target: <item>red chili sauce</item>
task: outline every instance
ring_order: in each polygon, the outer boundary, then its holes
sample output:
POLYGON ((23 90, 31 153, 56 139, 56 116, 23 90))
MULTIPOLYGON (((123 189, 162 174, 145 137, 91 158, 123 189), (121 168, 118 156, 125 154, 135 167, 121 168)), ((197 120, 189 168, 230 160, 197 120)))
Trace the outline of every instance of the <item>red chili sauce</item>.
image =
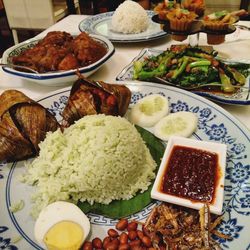
POLYGON ((213 202, 218 175, 219 170, 218 161, 218 154, 199 149, 198 149, 177 145, 173 147, 171 154, 164 172, 160 188, 161 192, 181 197, 190 199, 194 201, 213 202))

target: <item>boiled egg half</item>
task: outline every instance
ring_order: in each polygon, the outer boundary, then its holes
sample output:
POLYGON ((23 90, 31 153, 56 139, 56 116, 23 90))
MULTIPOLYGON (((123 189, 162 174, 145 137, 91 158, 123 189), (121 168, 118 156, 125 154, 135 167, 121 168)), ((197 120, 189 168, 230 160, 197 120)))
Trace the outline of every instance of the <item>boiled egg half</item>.
POLYGON ((34 235, 36 240, 40 246, 46 249, 52 250, 78 250, 81 246, 88 235, 90 230, 90 224, 89 220, 85 214, 78 207, 72 203, 62 201, 58 201, 49 205, 42 210, 39 215, 36 221, 34 231, 34 235))

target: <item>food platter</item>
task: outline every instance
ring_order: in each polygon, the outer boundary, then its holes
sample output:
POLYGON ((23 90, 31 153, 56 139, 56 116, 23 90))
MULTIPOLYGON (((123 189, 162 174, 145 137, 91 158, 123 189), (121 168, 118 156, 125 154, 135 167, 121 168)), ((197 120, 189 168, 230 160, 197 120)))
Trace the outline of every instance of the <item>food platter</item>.
MULTIPOLYGON (((250 78, 249 75, 244 86, 244 87, 248 87, 244 89, 243 88, 232 94, 227 94, 220 92, 214 92, 202 91, 194 90, 191 92, 193 92, 201 96, 203 96, 212 100, 218 102, 225 104, 244 105, 250 105, 250 95, 249 91, 250 83, 250 78)), ((133 78, 133 65, 135 61, 145 60, 143 59, 146 57, 154 56, 158 55, 163 52, 162 50, 158 50, 149 48, 144 48, 146 49, 142 49, 140 53, 117 75, 116 80, 126 81, 134 79, 133 78)), ((249 60, 240 60, 236 62, 239 63, 249 63, 249 60)), ((235 61, 227 60, 228 63, 236 63, 235 61)))
MULTIPOLYGON (((223 210, 223 220, 218 230, 232 237, 230 240, 220 239, 218 241, 223 249, 237 249, 238 244, 241 244, 241 249, 249 249, 249 236, 250 224, 247 219, 250 213, 249 208, 249 177, 250 173, 249 158, 247 154, 250 150, 250 135, 248 130, 237 120, 223 109, 210 101, 192 93, 164 85, 158 85, 148 82, 137 82, 131 81, 126 83, 132 92, 131 105, 135 104, 141 98, 149 94, 157 93, 162 95, 169 99, 171 112, 186 111, 194 112, 198 116, 199 122, 197 131, 193 136, 194 139, 200 140, 213 141, 227 144, 228 148, 225 187, 225 192, 223 210)), ((23 161, 16 163, 0 163, 0 197, 1 201, 0 208, 1 217, 0 228, 0 243, 1 249, 42 249, 35 243, 33 233, 34 221, 30 215, 31 204, 30 197, 33 192, 33 187, 25 185, 19 181, 19 177, 25 170, 23 161), (24 208, 16 213, 11 213, 10 206, 21 200, 24 200, 24 208)), ((38 102, 47 108, 60 120, 61 118, 60 114, 64 107, 69 95, 70 88, 65 88, 49 94, 43 98, 38 102)), ((115 225, 116 221, 112 219, 95 214, 88 214, 92 228, 90 238, 98 237, 103 238, 108 228, 115 225)), ((155 203, 151 203, 140 212, 130 216, 129 218, 140 220, 145 220, 155 203)))
POLYGON ((101 35, 109 39, 110 41, 120 43, 136 42, 140 42, 152 40, 157 39, 163 37, 167 35, 167 33, 162 30, 160 26, 160 24, 158 24, 152 21, 151 18, 154 14, 154 12, 152 11, 147 11, 148 16, 150 21, 150 24, 147 30, 143 32, 136 34, 126 34, 114 32, 110 29, 112 16, 115 12, 109 12, 96 15, 89 17, 85 19, 79 23, 79 27, 80 31, 85 31, 92 34, 101 35))

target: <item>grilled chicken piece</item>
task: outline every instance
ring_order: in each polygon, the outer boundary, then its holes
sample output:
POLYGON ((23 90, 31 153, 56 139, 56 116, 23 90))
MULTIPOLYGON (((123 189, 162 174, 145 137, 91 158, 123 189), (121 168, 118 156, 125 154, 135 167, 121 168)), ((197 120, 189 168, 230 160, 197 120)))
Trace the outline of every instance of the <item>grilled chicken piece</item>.
POLYGON ((75 121, 86 115, 98 114, 102 113, 108 115, 123 116, 126 112, 128 108, 130 102, 131 96, 131 92, 127 87, 123 85, 113 84, 109 84, 102 82, 97 82, 88 80, 82 77, 81 77, 73 84, 70 94, 69 99, 62 114, 63 118, 62 125, 67 128, 70 125, 75 121))
POLYGON ((55 131, 59 126, 59 125, 54 116, 48 112, 45 108, 22 93, 16 90, 6 90, 0 97, 0 161, 4 160, 8 161, 21 160, 36 155, 39 150, 38 145, 45 137, 47 131, 55 131))

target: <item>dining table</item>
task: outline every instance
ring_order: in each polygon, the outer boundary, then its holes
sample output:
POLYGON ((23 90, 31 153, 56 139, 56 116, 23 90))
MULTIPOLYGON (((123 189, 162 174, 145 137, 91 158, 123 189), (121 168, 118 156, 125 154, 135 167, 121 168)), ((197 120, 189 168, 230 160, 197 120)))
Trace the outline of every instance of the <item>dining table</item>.
MULTIPOLYGON (((112 83, 116 82, 116 76, 122 71, 124 67, 130 63, 132 59, 136 57, 143 48, 152 48, 162 50, 169 48, 173 44, 189 43, 188 39, 182 42, 178 42, 171 39, 171 36, 165 36, 165 37, 148 41, 128 43, 114 43, 115 52, 111 59, 107 62, 96 72, 88 78, 95 80, 100 80, 112 83)), ((250 31, 237 28, 235 32, 226 36, 225 42, 221 44, 213 46, 222 56, 236 61, 239 60, 250 60, 250 31)), ((41 85, 6 74, 1 67, 0 72, 0 94, 7 89, 15 89, 21 91, 33 99, 38 99, 52 91, 62 88, 62 86, 47 86, 41 85)), ((79 27, 79 23, 89 16, 87 15, 69 15, 37 35, 37 38, 42 37, 51 31, 64 31, 75 34, 80 33, 79 27)), ((232 105, 221 103, 216 103, 219 105, 238 119, 243 125, 250 129, 250 105, 232 105)), ((201 33, 199 37, 199 45, 207 45, 206 34, 201 33)), ((236 24, 245 26, 250 27, 250 21, 240 21, 236 24)))
MULTIPOLYGON (((206 107, 206 104, 211 107, 215 115, 210 119, 209 115, 203 114, 201 125, 205 126, 205 122, 209 123, 211 119, 215 119, 222 125, 224 119, 233 120, 231 127, 227 125, 234 137, 226 136, 224 142, 230 144, 230 152, 233 156, 229 159, 230 165, 228 171, 233 171, 231 167, 234 161, 242 161, 234 165, 237 172, 232 172, 232 190, 235 186, 235 192, 228 188, 226 191, 231 192, 234 198, 239 193, 241 198, 236 205, 229 203, 235 201, 233 198, 228 202, 228 209, 233 207, 241 217, 241 224, 247 224, 245 231, 249 225, 247 221, 245 215, 249 216, 249 182, 245 189, 243 183, 249 181, 249 158, 247 159, 249 152, 245 152, 245 149, 249 148, 250 128, 250 104, 236 105, 207 100, 203 97, 199 97, 197 106, 201 105, 206 107), (241 207, 237 206, 241 203, 245 202, 241 207), (248 178, 243 174, 248 172, 248 178), (235 143, 237 139, 240 143, 235 143), (235 138, 240 134, 239 138, 235 138)), ((99 80, 109 83, 117 83, 117 77, 134 58, 145 48, 161 50, 167 50, 171 45, 178 44, 187 44, 192 41, 197 42, 197 36, 188 38, 181 42, 175 41, 168 35, 155 39, 151 39, 138 42, 113 42, 115 51, 112 57, 107 61, 95 72, 87 78, 97 81, 99 80)), ((241 61, 250 62, 250 21, 238 21, 235 32, 226 35, 225 42, 217 45, 213 45, 213 49, 218 52, 220 57, 237 61, 241 61), (239 26, 245 27, 244 29, 239 26)), ((60 92, 61 89, 72 87, 73 82, 67 84, 62 86, 55 86, 43 85, 19 78, 13 75, 7 73, 0 67, 0 94, 9 89, 19 90, 29 97, 35 100, 42 100, 46 103, 45 97, 49 96, 52 93, 60 92)), ((78 35, 80 33, 79 24, 84 20, 91 16, 87 15, 77 15, 73 14, 64 18, 45 30, 38 34, 35 38, 43 38, 48 32, 55 31, 63 31, 78 35)), ((0 179, 6 180, 6 185, 19 185, 14 182, 11 184, 9 180, 13 179, 15 165, 12 166, 11 170, 8 174, 4 175, 4 171, 1 172, 1 162, 0 165, 0 179)), ((229 221, 227 225, 232 226, 235 233, 233 237, 238 238, 239 233, 243 227, 236 225, 237 219, 229 217, 229 221)), ((4 235, 8 228, 0 224, 0 249, 1 247, 1 239, 9 237, 7 233, 4 235)), ((207 38, 205 33, 199 33, 198 45, 207 45, 207 38)), ((244 237, 244 249, 250 249, 249 238, 244 237)), ((24 226, 28 221, 28 216, 20 217, 21 222, 24 226)), ((19 191, 8 194, 7 188, 5 200, 8 195, 16 197, 19 191)), ((31 245, 34 244, 28 237, 23 236, 31 245)), ((195 94, 192 94, 192 104, 196 101, 195 94)), ((17 228, 14 218, 9 211, 9 215, 17 228)), ((5 205, 0 204, 0 211, 4 208, 7 215, 5 205)), ((28 234, 32 234, 33 229, 27 227, 28 234)), ((226 243, 222 241, 223 248, 228 249, 226 243)), ((20 234, 24 235, 21 228, 17 230, 20 234)), ((212 135, 207 132, 208 135, 216 139, 216 135, 212 135)), ((250 80, 248 76, 248 84, 250 88, 250 80)), ((202 110, 207 113, 208 109, 205 108, 202 110)), ((134 84, 141 83, 133 80, 134 84)), ((175 91, 170 86, 171 92, 175 91)), ((225 211, 230 214, 231 210, 225 211)), ((14 228, 12 224, 8 227, 14 228)), ((11 244, 10 240, 6 245, 11 244)), ((17 167, 17 172, 21 169, 17 167)), ((244 231, 244 235, 249 234, 244 231)), ((222 126, 218 125, 219 130, 222 126)), ((18 234, 15 230, 14 234, 18 234)), ((17 244, 25 244, 21 242, 17 244)), ((225 228, 225 231, 230 229, 225 228)))

